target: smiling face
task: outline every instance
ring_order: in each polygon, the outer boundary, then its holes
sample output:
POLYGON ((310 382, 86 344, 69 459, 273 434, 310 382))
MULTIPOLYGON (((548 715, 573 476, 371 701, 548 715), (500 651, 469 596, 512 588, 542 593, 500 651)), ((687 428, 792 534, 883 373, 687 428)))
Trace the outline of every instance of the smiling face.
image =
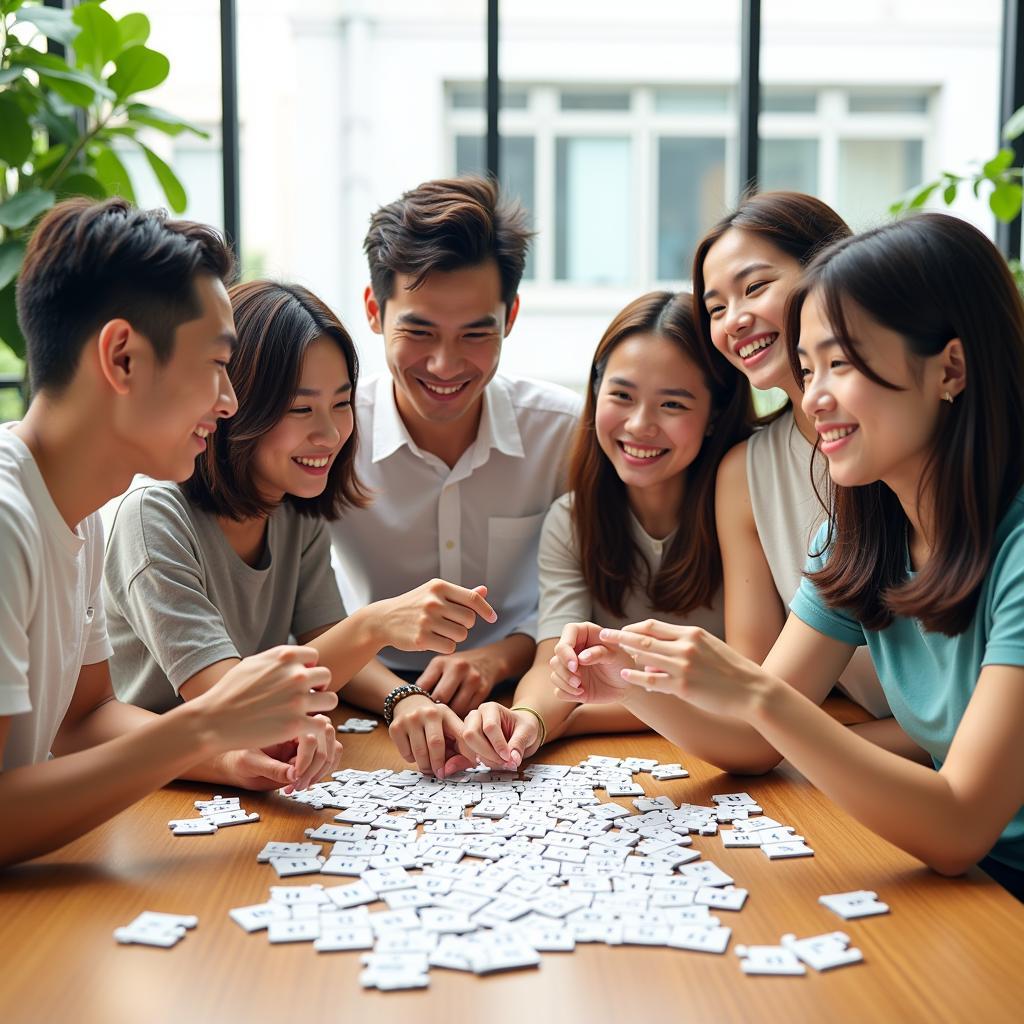
POLYGON ((675 501, 682 494, 683 474, 700 452, 711 413, 711 396, 701 371, 674 343, 662 337, 645 333, 630 336, 617 345, 609 355, 595 405, 595 428, 598 444, 630 492, 657 488, 678 491, 675 501))
POLYGON ((206 448, 208 436, 216 429, 218 419, 233 416, 238 404, 226 370, 235 342, 232 308, 222 281, 210 275, 199 275, 194 284, 201 311, 199 318, 181 324, 176 331, 171 358, 161 365, 148 342, 136 348, 136 381, 120 418, 120 433, 135 451, 134 470, 157 479, 183 481, 193 473, 196 456, 206 448))
POLYGON ((410 276, 396 273, 392 295, 386 302, 383 314, 370 288, 366 292, 366 311, 371 328, 384 336, 386 361, 393 378, 398 409, 412 436, 431 436, 465 429, 465 419, 474 420, 480 413, 483 391, 497 370, 502 341, 511 329, 518 307, 518 298, 507 312, 501 293, 501 280, 497 264, 493 260, 448 272, 431 272, 419 287, 409 290, 410 276))
POLYGON ((715 347, 759 389, 781 387, 793 390, 795 386, 789 364, 783 332, 786 304, 801 275, 800 263, 760 235, 737 228, 729 228, 708 250, 703 264, 704 288, 703 301, 709 317, 711 339, 715 347))
POLYGON ((297 391, 288 409, 279 421, 261 437, 253 455, 251 470, 258 492, 269 504, 276 504, 287 494, 302 498, 314 498, 324 492, 332 466, 353 431, 352 388, 344 353, 332 338, 321 337, 309 345, 303 358, 297 391))
POLYGON ((820 295, 812 292, 801 309, 799 356, 804 384, 803 409, 820 435, 820 450, 828 458, 830 475, 836 484, 849 488, 882 480, 899 495, 914 495, 931 450, 942 408, 941 394, 948 389, 960 390, 946 379, 947 349, 935 356, 917 357, 910 354, 903 336, 878 324, 863 311, 849 303, 844 310, 848 331, 858 354, 873 373, 903 390, 889 389, 869 379, 846 358, 827 319, 820 295))

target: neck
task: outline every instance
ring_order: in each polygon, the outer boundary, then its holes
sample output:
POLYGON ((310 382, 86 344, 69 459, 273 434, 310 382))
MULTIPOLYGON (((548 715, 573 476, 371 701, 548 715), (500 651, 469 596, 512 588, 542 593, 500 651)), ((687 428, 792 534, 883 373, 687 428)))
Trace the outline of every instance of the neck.
POLYGON ((882 482, 894 492, 908 520, 908 534, 907 539, 912 568, 917 572, 926 565, 933 551, 935 539, 935 500, 920 491, 921 467, 917 466, 899 474, 892 474, 882 482))
POLYGON ((33 400, 23 420, 12 429, 31 451, 53 501, 65 522, 72 529, 106 502, 127 490, 135 474, 130 453, 111 427, 105 409, 93 403, 39 394, 33 400))
POLYGON ((476 439, 482 414, 483 402, 482 395, 473 406, 455 420, 437 423, 421 417, 404 399, 401 393, 395 391, 396 408, 413 442, 422 450, 434 455, 451 469, 476 439))
POLYGON ((654 539, 663 540, 679 526, 679 516, 685 489, 685 474, 681 473, 669 480, 647 487, 627 487, 627 495, 630 507, 645 532, 654 539))
POLYGON ((218 516, 217 521, 229 544, 238 556, 249 565, 255 565, 259 560, 264 548, 268 517, 260 516, 238 521, 226 517, 218 516))
POLYGON ((800 433, 812 446, 817 442, 818 436, 812 420, 805 414, 802 408, 803 393, 796 382, 787 373, 787 379, 779 385, 785 392, 791 404, 796 425, 800 433))

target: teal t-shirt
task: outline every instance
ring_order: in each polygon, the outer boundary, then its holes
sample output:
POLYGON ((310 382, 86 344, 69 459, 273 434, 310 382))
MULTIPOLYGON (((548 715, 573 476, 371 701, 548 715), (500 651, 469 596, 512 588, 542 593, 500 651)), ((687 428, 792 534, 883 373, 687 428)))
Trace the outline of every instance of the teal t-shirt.
MULTIPOLYGON (((859 621, 840 610, 827 607, 810 581, 804 578, 791 603, 791 611, 818 632, 847 644, 867 645, 892 712, 904 731, 930 754, 936 767, 941 767, 984 665, 1024 666, 1024 491, 1018 494, 996 530, 991 567, 983 583, 975 616, 965 632, 955 637, 926 631, 919 620, 901 617, 879 632, 864 628, 859 621)), ((991 853, 994 859, 1024 871, 1024 806, 1008 823, 991 853)), ((818 571, 828 558, 824 548, 828 524, 821 525, 810 551, 823 553, 809 557, 807 571, 818 571)))

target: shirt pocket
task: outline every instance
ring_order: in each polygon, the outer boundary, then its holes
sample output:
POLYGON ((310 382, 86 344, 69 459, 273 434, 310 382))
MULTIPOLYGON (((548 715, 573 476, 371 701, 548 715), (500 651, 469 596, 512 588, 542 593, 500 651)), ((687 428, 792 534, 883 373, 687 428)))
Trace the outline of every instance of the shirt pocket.
POLYGON ((524 517, 490 517, 488 524, 487 572, 485 581, 489 589, 489 600, 505 604, 513 597, 531 604, 535 603, 537 588, 537 560, 540 536, 546 512, 524 517))

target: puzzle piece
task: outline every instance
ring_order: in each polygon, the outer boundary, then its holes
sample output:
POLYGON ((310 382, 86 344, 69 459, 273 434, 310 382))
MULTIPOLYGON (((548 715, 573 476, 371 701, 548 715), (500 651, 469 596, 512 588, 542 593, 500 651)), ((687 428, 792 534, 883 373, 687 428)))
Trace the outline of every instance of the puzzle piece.
POLYGON ((820 896, 818 902, 846 920, 889 913, 890 909, 887 904, 878 900, 877 893, 870 891, 850 891, 852 892, 820 896))
POLYGON ((850 946, 850 937, 842 932, 834 932, 799 940, 792 934, 782 935, 781 944, 790 950, 802 961, 818 971, 822 971, 841 966, 864 961, 860 950, 850 946))
POLYGON ((734 951, 740 959, 741 970, 746 974, 795 975, 806 975, 806 969, 793 951, 783 946, 757 945, 737 945, 734 951))

